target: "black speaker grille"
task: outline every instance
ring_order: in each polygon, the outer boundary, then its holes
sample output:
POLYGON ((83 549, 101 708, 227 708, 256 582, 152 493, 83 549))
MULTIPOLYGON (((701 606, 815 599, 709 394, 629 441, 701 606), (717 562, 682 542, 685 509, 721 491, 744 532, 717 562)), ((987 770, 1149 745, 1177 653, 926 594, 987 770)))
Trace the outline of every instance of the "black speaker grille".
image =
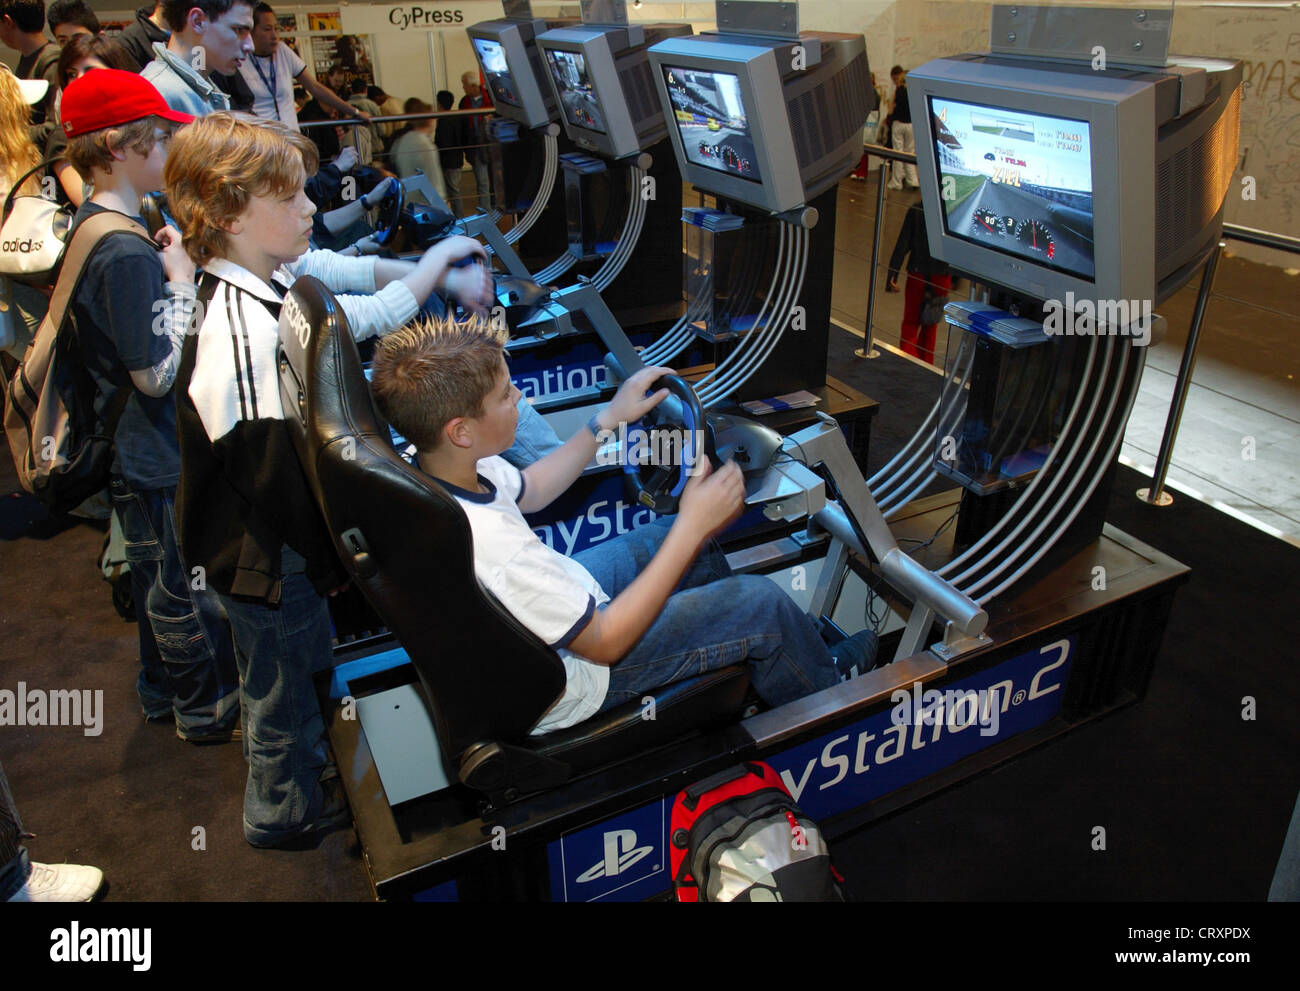
POLYGON ((1156 265, 1159 272, 1161 261, 1179 250, 1189 238, 1195 237, 1212 221, 1222 205, 1236 164, 1240 123, 1241 87, 1236 87, 1218 119, 1195 141, 1159 165, 1156 178, 1156 265))
POLYGON ((869 113, 867 106, 870 83, 866 53, 859 53, 844 71, 836 73, 824 82, 793 98, 787 105, 795 144, 798 163, 801 170, 816 163, 851 137, 859 135, 869 113))
POLYGON ((629 110, 635 127, 647 119, 662 113, 662 109, 655 90, 651 66, 648 57, 644 57, 628 70, 625 89, 628 95, 629 110))

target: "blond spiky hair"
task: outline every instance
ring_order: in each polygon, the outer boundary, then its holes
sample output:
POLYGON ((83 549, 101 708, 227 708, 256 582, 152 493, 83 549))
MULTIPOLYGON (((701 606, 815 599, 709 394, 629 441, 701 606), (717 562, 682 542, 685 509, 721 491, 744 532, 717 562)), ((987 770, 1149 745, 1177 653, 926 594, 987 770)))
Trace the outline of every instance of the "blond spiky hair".
POLYGON ((424 452, 436 448, 443 427, 454 418, 481 416, 484 400, 495 386, 508 333, 505 329, 478 318, 462 323, 449 318, 420 320, 384 338, 375 350, 372 367, 371 389, 380 410, 399 433, 424 452))

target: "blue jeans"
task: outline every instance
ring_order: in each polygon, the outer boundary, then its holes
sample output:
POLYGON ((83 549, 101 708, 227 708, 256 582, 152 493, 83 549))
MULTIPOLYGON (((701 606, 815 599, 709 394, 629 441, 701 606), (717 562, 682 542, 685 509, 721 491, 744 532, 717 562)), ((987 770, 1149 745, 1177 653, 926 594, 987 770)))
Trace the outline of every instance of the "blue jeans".
POLYGON ((175 488, 137 491, 117 476, 110 481, 110 489, 125 541, 125 556, 130 565, 138 619, 143 609, 157 650, 148 650, 142 636, 141 651, 142 669, 136 686, 146 715, 155 715, 171 706, 179 733, 185 740, 225 734, 238 716, 238 686, 232 638, 218 599, 203 583, 196 581, 181 554, 174 510, 175 488))
POLYGON ((447 194, 446 202, 453 215, 458 216, 466 212, 460 202, 460 190, 462 171, 461 166, 451 167, 443 166, 443 176, 447 194))
POLYGON ((251 843, 267 844, 290 838, 322 813, 324 796, 319 780, 328 760, 323 721, 312 685, 312 672, 332 661, 331 630, 326 600, 319 596, 303 572, 302 558, 285 547, 279 606, 221 595, 234 635, 241 684, 245 753, 249 765, 244 804, 244 834, 251 843))
POLYGON ((5 902, 26 884, 31 872, 27 851, 21 842, 23 835, 22 827, 3 769, 0 764, 0 902, 5 902))
POLYGON ((519 401, 518 408, 520 416, 516 427, 514 444, 501 455, 505 460, 516 467, 522 469, 559 447, 563 443, 550 425, 528 402, 526 398, 519 401))
POLYGON ((137 681, 137 693, 144 716, 149 719, 172 715, 174 710, 174 698, 149 620, 146 607, 150 583, 143 570, 131 567, 129 573, 132 588, 133 604, 137 625, 141 666, 137 681))
MULTIPOLYGON (((689 570, 650 628, 633 649, 610 668, 609 688, 600 712, 640 698, 654 689, 730 665, 748 662, 754 689, 768 705, 777 706, 838 683, 838 672, 813 620, 769 578, 755 575, 733 576, 719 547, 713 540, 689 570)), ((664 518, 574 556, 612 598, 628 586, 651 560, 667 533, 672 520, 664 518)))
POLYGON ((474 174, 477 193, 477 205, 480 210, 491 210, 492 206, 487 153, 480 149, 475 152, 469 153, 474 174))

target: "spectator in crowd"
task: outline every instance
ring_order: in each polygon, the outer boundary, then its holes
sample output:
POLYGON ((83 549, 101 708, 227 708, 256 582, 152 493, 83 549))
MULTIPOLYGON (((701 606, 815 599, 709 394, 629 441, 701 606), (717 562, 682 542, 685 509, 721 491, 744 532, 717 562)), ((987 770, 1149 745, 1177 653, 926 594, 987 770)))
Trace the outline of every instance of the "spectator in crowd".
MULTIPOLYGON (((127 234, 112 234, 95 243, 67 309, 96 393, 95 409, 121 408, 113 436, 115 448, 109 488, 126 543, 134 587, 145 594, 146 615, 161 658, 160 669, 142 668, 137 688, 145 719, 173 718, 179 738, 196 743, 228 742, 239 726, 238 677, 232 639, 218 599, 205 583, 194 584, 191 563, 182 556, 175 524, 175 499, 180 467, 173 385, 195 300, 195 265, 183 249, 179 231, 164 225, 152 245, 127 234)), ((70 83, 64 100, 69 159, 95 193, 75 214, 73 231, 93 217, 112 211, 140 222, 141 198, 161 186, 167 149, 177 125, 191 123, 191 116, 171 110, 154 87, 136 73, 99 68, 70 83)))
MULTIPOLYGON (((395 116, 402 113, 402 101, 395 97, 388 94, 380 87, 372 84, 368 86, 367 92, 368 98, 378 106, 383 116, 395 116)), ((387 123, 378 125, 380 136, 387 144, 401 127, 396 123, 387 123)))
POLYGON ((57 67, 59 48, 44 35, 45 9, 42 0, 0 0, 0 43, 19 52, 21 56, 14 71, 18 79, 43 79, 49 84, 46 94, 39 104, 34 105, 30 113, 31 139, 38 148, 44 147, 49 135, 57 126, 57 112, 55 106, 57 95, 57 67))
POLYGON ((47 18, 50 30, 56 41, 61 47, 66 45, 71 38, 78 34, 94 36, 101 34, 102 29, 98 18, 83 0, 52 0, 48 7, 47 18))
MULTIPOLYGON (((48 85, 42 80, 18 80, 7 66, 0 65, 0 147, 5 151, 0 157, 0 197, 6 197, 20 178, 43 160, 40 150, 32 141, 29 130, 31 105, 43 99, 48 85)), ((4 335, 11 338, 4 350, 13 358, 22 358, 48 308, 48 300, 39 290, 0 277, 0 297, 13 322, 4 335)), ((18 192, 24 195, 37 195, 41 194, 40 175, 36 173, 24 181, 18 192)))
MULTIPOLYGON (((336 159, 343 151, 343 128, 337 126, 317 126, 304 129, 300 128, 317 147, 319 160, 323 162, 336 159)), ((338 120, 338 111, 315 97, 302 106, 298 113, 298 120, 303 123, 338 120)), ((349 141, 348 148, 355 154, 349 141)))
POLYGON ((68 864, 47 865, 31 862, 22 840, 25 835, 3 769, 0 764, 0 900, 7 903, 30 902, 86 902, 92 900, 103 884, 103 873, 96 867, 68 864))
POLYGON ((905 353, 918 357, 932 364, 936 363, 937 322, 922 324, 926 303, 937 297, 946 297, 951 290, 952 278, 948 264, 933 258, 929 248, 922 205, 919 200, 912 204, 906 216, 890 260, 886 292, 899 292, 898 277, 904 258, 908 259, 908 274, 900 336, 900 346, 905 353))
POLYGON ((96 69, 111 68, 126 71, 136 71, 128 50, 114 38, 82 33, 72 37, 62 51, 57 64, 57 71, 60 90, 66 89, 68 84, 86 72, 96 69))
POLYGON ((195 116, 203 116, 213 111, 231 109, 230 97, 211 80, 212 73, 230 74, 235 72, 252 51, 252 6, 245 0, 163 0, 164 13, 171 33, 166 44, 154 43, 154 58, 140 74, 156 87, 173 110, 195 116), (202 49, 203 60, 195 60, 196 49, 202 49), (200 61, 202 68, 195 68, 194 61, 200 61))
POLYGON ((228 74, 213 72, 210 77, 212 82, 224 93, 229 97, 231 109, 240 112, 251 113, 255 100, 253 92, 237 70, 236 72, 228 74))
MULTIPOLYGON (((357 137, 357 145, 360 163, 364 166, 373 165, 376 152, 380 149, 379 135, 375 125, 371 124, 363 126, 359 125, 354 126, 357 137)), ((382 111, 367 95, 368 87, 364 78, 356 77, 351 82, 348 103, 367 119, 381 115, 382 111)))
POLYGON ((122 44, 135 64, 135 71, 140 71, 154 59, 153 45, 158 42, 165 46, 170 35, 165 18, 162 0, 158 0, 153 5, 141 7, 136 11, 135 20, 118 34, 115 40, 122 44))
POLYGON ((349 78, 347 71, 341 62, 335 61, 331 66, 326 77, 326 83, 330 91, 341 99, 345 99, 349 92, 348 82, 349 78))
MULTIPOLYGON (((393 168, 399 177, 406 178, 422 171, 445 200, 447 194, 439 159, 438 150, 433 139, 435 120, 431 117, 409 122, 410 126, 393 144, 391 155, 393 168)), ((432 113, 432 106, 416 98, 411 98, 406 101, 404 109, 405 114, 417 114, 432 113)))
MULTIPOLYGON (((462 120, 462 139, 459 143, 466 146, 464 153, 474 172, 478 202, 481 207, 490 207, 490 191, 488 175, 488 160, 486 118, 480 114, 462 120)), ((483 90, 477 72, 467 70, 460 79, 465 94, 459 104, 459 109, 476 109, 493 106, 491 100, 483 90)))
MULTIPOLYGON (((888 147, 891 141, 880 121, 882 109, 886 106, 888 98, 883 88, 877 82, 875 72, 870 72, 871 91, 868 97, 871 107, 863 133, 864 144, 883 144, 888 147)), ((850 178, 857 180, 865 180, 870 172, 878 169, 882 160, 875 156, 871 156, 864 150, 858 165, 850 178)))
POLYGON ((336 292, 363 288, 368 321, 354 308, 347 321, 357 339, 391 331, 413 318, 422 302, 439 290, 449 291, 476 313, 485 313, 493 298, 487 265, 464 268, 454 264, 472 256, 487 260, 482 246, 469 238, 446 238, 415 263, 375 259, 344 259, 327 252, 305 253, 314 208, 304 193, 304 176, 316 171, 315 150, 305 136, 278 122, 222 113, 198 121, 179 132, 165 167, 166 188, 192 259, 204 267, 204 287, 214 293, 197 332, 186 335, 183 364, 175 385, 182 470, 177 509, 184 555, 207 563, 207 584, 219 593, 234 630, 250 757, 244 807, 244 836, 252 846, 267 847, 303 840, 347 818, 347 807, 337 775, 328 773, 328 749, 310 676, 331 658, 330 625, 325 595, 348 580, 291 445, 277 391, 263 389, 276 375, 277 316, 284 291, 298 275, 312 274, 336 292), (243 350, 229 348, 232 332, 246 342, 243 350), (256 385, 259 403, 240 401, 256 385))
MULTIPOLYGON (((136 67, 125 49, 114 40, 99 34, 81 32, 71 36, 62 50, 57 66, 59 85, 61 93, 74 80, 89 71, 108 68, 134 72, 136 67)), ((50 167, 58 180, 60 190, 69 204, 79 208, 85 196, 84 182, 65 156, 67 139, 61 128, 55 128, 45 146, 45 157, 49 159, 59 158, 50 167)))
POLYGON ((254 100, 251 112, 260 117, 278 120, 297 130, 299 119, 294 99, 294 84, 301 85, 322 106, 328 106, 342 116, 368 119, 365 112, 350 104, 314 78, 303 59, 278 37, 278 21, 273 8, 265 3, 258 3, 254 9, 253 46, 252 56, 238 69, 242 78, 252 92, 254 100))
MULTIPOLYGON (((434 140, 439 150, 439 161, 447 194, 446 199, 454 213, 459 213, 460 187, 465 152, 459 147, 461 139, 461 122, 453 118, 442 118, 437 121, 434 140)), ((441 90, 436 94, 439 110, 445 112, 451 110, 454 104, 454 96, 449 90, 441 90)))
MULTIPOLYGON (((911 112, 906 87, 905 72, 901 66, 896 65, 891 70, 891 78, 895 87, 892 112, 887 120, 892 141, 892 147, 898 151, 914 154, 915 150, 911 112)), ((896 190, 903 188, 905 175, 908 188, 919 188, 919 179, 915 164, 906 164, 895 161, 893 165, 892 178, 887 187, 896 190)))
MULTIPOLYGON (((299 111, 300 121, 318 121, 336 119, 340 117, 361 119, 368 122, 369 115, 348 104, 345 98, 348 94, 348 75, 341 63, 336 61, 326 75, 327 87, 322 87, 312 100, 299 111)), ((354 138, 349 127, 313 127, 306 132, 316 145, 322 161, 332 159, 350 149, 360 158, 360 149, 354 145, 354 138)), ((319 206, 323 206, 323 202, 314 200, 319 206)))
POLYGON ((368 77, 373 77, 373 71, 363 43, 360 37, 353 35, 340 35, 336 43, 336 54, 339 66, 346 74, 349 79, 358 75, 368 77))
MULTIPOLYGON (((0 196, 7 196, 24 173, 38 165, 42 160, 40 149, 31 141, 28 126, 31 104, 44 98, 46 86, 43 81, 18 80, 7 66, 0 65, 0 146, 6 151, 0 158, 0 196)), ((24 181, 21 193, 27 195, 40 195, 39 173, 24 181)))

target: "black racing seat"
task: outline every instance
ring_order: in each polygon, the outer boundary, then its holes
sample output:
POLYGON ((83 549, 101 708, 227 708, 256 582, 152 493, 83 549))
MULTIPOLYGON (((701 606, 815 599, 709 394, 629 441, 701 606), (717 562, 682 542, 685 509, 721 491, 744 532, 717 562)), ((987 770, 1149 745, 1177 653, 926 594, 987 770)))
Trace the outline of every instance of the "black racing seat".
POLYGON ((736 666, 675 684, 652 694, 653 705, 632 702, 573 727, 535 738, 528 731, 563 691, 566 673, 557 653, 524 627, 478 581, 474 573, 471 531, 462 507, 441 486, 409 465, 394 449, 388 426, 374 404, 353 337, 335 299, 319 281, 304 276, 290 290, 281 311, 279 369, 285 421, 344 565, 357 585, 405 649, 422 684, 449 776, 485 794, 494 805, 559 784, 577 773, 646 751, 694 731, 734 720, 743 705, 749 680, 746 666, 736 666))

